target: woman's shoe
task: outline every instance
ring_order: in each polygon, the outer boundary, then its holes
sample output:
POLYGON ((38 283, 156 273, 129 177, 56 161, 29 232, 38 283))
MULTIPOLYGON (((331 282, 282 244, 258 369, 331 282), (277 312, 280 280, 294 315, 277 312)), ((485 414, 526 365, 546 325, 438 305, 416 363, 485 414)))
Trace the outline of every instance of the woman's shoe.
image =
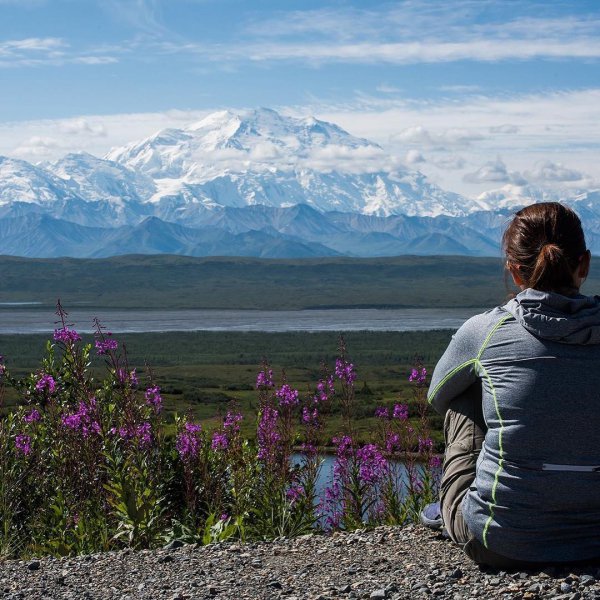
POLYGON ((438 500, 438 502, 427 504, 423 509, 420 514, 420 519, 422 524, 429 528, 438 530, 443 528, 443 524, 440 503, 438 500))

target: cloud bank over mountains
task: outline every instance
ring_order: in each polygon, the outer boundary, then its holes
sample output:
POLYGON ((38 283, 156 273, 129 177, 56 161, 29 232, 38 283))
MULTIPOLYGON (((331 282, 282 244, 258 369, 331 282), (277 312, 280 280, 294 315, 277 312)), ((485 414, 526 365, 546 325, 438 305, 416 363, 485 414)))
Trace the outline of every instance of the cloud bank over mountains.
MULTIPOLYGON (((532 170, 513 171, 499 158, 464 176, 488 185, 488 190, 474 199, 445 190, 413 168, 425 160, 417 149, 409 150, 411 167, 386 153, 379 144, 352 135, 337 125, 311 117, 293 118, 267 108, 245 111, 218 111, 183 127, 162 129, 150 136, 111 150, 102 159, 87 153, 70 153, 58 159, 35 164, 16 158, 0 157, 0 253, 34 256, 104 256, 126 253, 216 254, 262 256, 291 256, 431 254, 497 255, 501 229, 511 209, 540 200, 566 200, 583 214, 590 228, 592 245, 600 228, 600 191, 575 187, 591 180, 582 173, 553 161, 540 161, 532 170), (563 186, 550 188, 530 182, 563 186)), ((461 131, 447 136, 458 144, 472 143, 461 131)), ((78 122, 76 129, 97 131, 95 123, 78 122)), ((451 170, 459 165, 447 164, 442 167, 451 170)))

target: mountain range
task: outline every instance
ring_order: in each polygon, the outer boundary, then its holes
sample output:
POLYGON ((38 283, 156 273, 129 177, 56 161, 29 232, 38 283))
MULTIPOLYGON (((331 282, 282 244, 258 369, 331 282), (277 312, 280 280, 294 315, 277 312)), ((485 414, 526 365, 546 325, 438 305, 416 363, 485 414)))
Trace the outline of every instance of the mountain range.
MULTIPOLYGON (((320 256, 392 256, 401 254, 498 256, 502 229, 515 207, 549 198, 546 192, 525 187, 496 190, 473 199, 440 189, 419 172, 409 170, 389 156, 379 145, 353 136, 337 126, 311 117, 300 119, 284 116, 268 108, 237 113, 222 110, 182 129, 165 129, 146 139, 112 150, 102 159, 86 153, 69 154, 56 162, 36 164, 0 156, 0 254, 34 257, 104 257, 123 254, 179 254, 197 256, 315 257, 320 256)), ((567 200, 585 220, 591 249, 600 248, 600 190, 571 195, 567 200)))

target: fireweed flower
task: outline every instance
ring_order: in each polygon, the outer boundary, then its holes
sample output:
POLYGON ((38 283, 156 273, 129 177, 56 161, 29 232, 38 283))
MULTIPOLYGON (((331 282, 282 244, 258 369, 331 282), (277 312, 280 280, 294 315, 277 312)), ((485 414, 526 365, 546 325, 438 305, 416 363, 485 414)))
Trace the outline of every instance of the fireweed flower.
POLYGON ((40 412, 36 409, 32 409, 30 412, 25 415, 24 416, 24 421, 27 423, 37 422, 40 421, 41 417, 40 412))
POLYGON ((50 374, 41 373, 38 378, 35 388, 36 391, 41 392, 47 391, 50 394, 54 393, 56 388, 56 384, 54 379, 50 374))
POLYGON ((150 422, 144 422, 136 427, 135 432, 135 437, 140 445, 140 446, 145 447, 149 447, 152 443, 152 430, 150 422))
POLYGON ((277 410, 266 405, 262 410, 260 416, 257 433, 258 447, 258 458, 271 463, 275 458, 280 439, 280 435, 277 430, 279 414, 277 410))
POLYGON ((102 340, 98 339, 95 342, 95 346, 98 355, 103 355, 111 351, 115 351, 118 347, 118 342, 113 339, 106 339, 102 340))
POLYGON ((153 406, 156 414, 160 413, 162 408, 162 399, 159 386, 154 386, 147 389, 144 396, 147 404, 153 406))
POLYGON ((274 387, 273 376, 273 372, 270 368, 269 370, 263 369, 258 373, 256 383, 256 389, 263 387, 270 388, 274 387))
POLYGON ((129 384, 132 388, 137 387, 138 383, 138 378, 136 373, 136 369, 133 369, 130 373, 126 369, 120 368, 117 373, 117 378, 120 384, 124 386, 129 384))
POLYGON ((284 407, 289 406, 289 407, 298 405, 299 401, 299 395, 298 390, 292 388, 288 385, 284 384, 280 389, 276 391, 276 396, 279 400, 279 406, 284 407))
POLYGON ((389 419, 389 409, 386 407, 377 407, 375 411, 375 417, 381 419, 389 419))
POLYGON ((223 426, 225 430, 228 430, 235 433, 239 432, 240 428, 239 424, 243 419, 243 415, 240 413, 233 413, 232 411, 228 411, 224 420, 223 426))
POLYGON ((216 451, 225 450, 229 447, 229 440, 226 434, 221 432, 214 432, 212 437, 211 448, 216 451))
POLYGON ((62 416, 62 424, 67 428, 79 431, 85 439, 92 433, 101 434, 101 428, 95 416, 96 408, 96 401, 93 396, 88 403, 80 402, 78 407, 78 411, 72 414, 66 414, 62 416))
POLYGON ((426 381, 427 371, 424 367, 420 369, 413 368, 409 377, 409 381, 417 384, 418 385, 423 385, 426 381))
POLYGON ((293 504, 301 498, 304 494, 304 489, 302 485, 296 484, 292 484, 286 493, 286 497, 289 502, 293 504))
POLYGON ((356 456, 359 466, 359 476, 364 483, 373 484, 377 482, 387 473, 388 463, 377 446, 373 444, 367 444, 357 451, 356 456))
POLYGON ((183 430, 178 434, 176 442, 176 449, 182 460, 188 460, 196 457, 198 453, 199 443, 199 435, 201 431, 201 424, 186 423, 183 430))
POLYGON ((430 438, 423 438, 419 436, 418 441, 418 452, 421 453, 428 453, 432 450, 433 446, 433 440, 430 438))
POLYGON ((337 358, 335 368, 335 373, 338 378, 343 381, 348 385, 352 385, 356 379, 356 373, 354 369, 354 365, 342 358, 337 358))
POLYGON ((404 421, 408 419, 408 405, 400 404, 395 404, 392 415, 394 419, 398 419, 399 420, 404 421))
POLYGON ((29 455, 31 451, 31 439, 29 435, 23 434, 18 434, 15 439, 15 448, 19 451, 24 455, 29 455))
POLYGON ((65 344, 76 342, 81 340, 80 335, 76 331, 69 328, 65 326, 65 327, 54 330, 53 339, 57 342, 61 342, 65 344))
POLYGON ((333 376, 331 376, 326 380, 320 380, 317 385, 317 393, 314 397, 314 403, 323 403, 328 401, 335 394, 334 381, 333 376))
POLYGON ((401 448, 401 439, 399 434, 391 432, 386 439, 386 452, 393 452, 401 448))
POLYGON ((442 464, 442 459, 438 456, 432 456, 429 461, 429 467, 432 469, 436 469, 440 468, 442 464))
POLYGON ((319 414, 317 408, 315 408, 311 411, 308 407, 304 406, 302 410, 302 422, 307 425, 314 427, 319 427, 319 414))

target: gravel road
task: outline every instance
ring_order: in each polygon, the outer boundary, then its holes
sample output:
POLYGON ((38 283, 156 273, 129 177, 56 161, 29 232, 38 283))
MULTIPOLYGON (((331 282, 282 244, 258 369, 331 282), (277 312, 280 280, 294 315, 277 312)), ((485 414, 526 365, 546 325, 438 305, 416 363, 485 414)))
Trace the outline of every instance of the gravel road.
POLYGON ((481 569, 465 558, 459 550, 436 533, 418 526, 410 526, 403 528, 380 527, 374 530, 325 536, 311 535, 293 539, 279 539, 272 542, 243 544, 227 543, 201 547, 192 545, 140 552, 124 551, 71 558, 0 562, 0 599, 165 599, 169 600, 200 599, 282 599, 287 600, 368 599, 391 600, 429 598, 458 600, 471 598, 486 599, 498 598, 533 600, 550 597, 556 600, 600 599, 600 569, 593 567, 549 568, 535 571, 510 573, 481 569))

